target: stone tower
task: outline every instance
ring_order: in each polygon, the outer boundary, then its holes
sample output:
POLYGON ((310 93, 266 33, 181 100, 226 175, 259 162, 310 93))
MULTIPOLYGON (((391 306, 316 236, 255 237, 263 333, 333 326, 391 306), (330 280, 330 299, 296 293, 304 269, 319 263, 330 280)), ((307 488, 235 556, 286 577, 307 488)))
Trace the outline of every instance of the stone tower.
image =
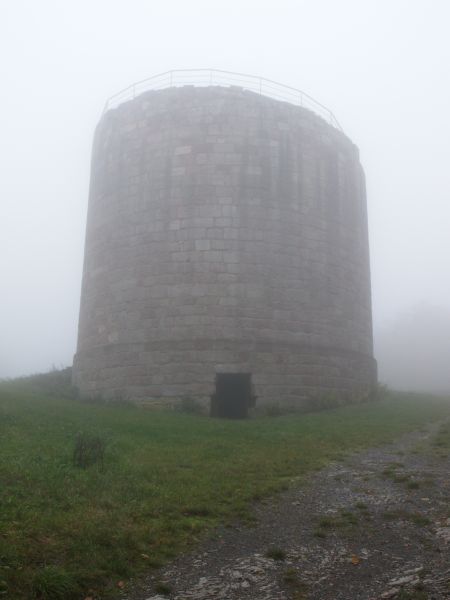
POLYGON ((83 395, 170 403, 187 397, 211 406, 213 415, 244 416, 251 405, 273 404, 294 407, 331 392, 345 398, 362 398, 376 382, 376 364, 373 357, 370 279, 365 184, 357 148, 343 133, 310 110, 234 86, 177 86, 145 92, 104 113, 96 131, 93 150, 77 353, 74 360, 74 382, 83 395))

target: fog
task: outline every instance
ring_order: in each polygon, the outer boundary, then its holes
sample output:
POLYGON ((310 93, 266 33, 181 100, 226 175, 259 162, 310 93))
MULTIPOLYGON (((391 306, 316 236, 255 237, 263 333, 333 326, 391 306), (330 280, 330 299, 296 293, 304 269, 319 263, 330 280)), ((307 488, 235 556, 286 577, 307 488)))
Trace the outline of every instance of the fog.
POLYGON ((0 293, 0 377, 11 377, 71 364, 76 342, 92 135, 106 99, 131 83, 170 69, 211 67, 263 76, 304 90, 333 110, 345 131, 359 147, 367 179, 375 346, 381 380, 401 389, 450 390, 450 130, 449 35, 450 4, 445 0, 424 1, 411 0, 207 1, 81 0, 77 2, 5 0, 0 5, 0 56, 2 93, 0 99, 0 293))

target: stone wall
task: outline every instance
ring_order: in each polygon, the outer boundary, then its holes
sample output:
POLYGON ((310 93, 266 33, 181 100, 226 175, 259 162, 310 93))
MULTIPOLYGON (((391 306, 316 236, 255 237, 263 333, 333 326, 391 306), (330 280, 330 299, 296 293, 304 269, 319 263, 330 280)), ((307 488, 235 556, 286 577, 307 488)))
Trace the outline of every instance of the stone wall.
POLYGON ((74 382, 84 394, 135 399, 170 399, 190 396, 206 402, 213 391, 216 372, 251 372, 258 403, 300 404, 306 398, 329 391, 361 395, 377 380, 372 348, 370 281, 365 186, 357 149, 347 137, 308 110, 237 88, 189 86, 149 92, 106 113, 99 122, 94 141, 77 354, 74 361, 74 382))

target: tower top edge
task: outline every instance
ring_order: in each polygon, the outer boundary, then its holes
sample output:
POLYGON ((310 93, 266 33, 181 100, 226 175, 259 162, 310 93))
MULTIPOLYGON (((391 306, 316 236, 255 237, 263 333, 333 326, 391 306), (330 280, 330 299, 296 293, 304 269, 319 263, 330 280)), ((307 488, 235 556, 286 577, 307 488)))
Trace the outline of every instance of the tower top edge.
POLYGON ((272 80, 252 75, 214 69, 186 69, 184 70, 171 70, 134 83, 108 98, 103 109, 102 115, 149 92, 154 92, 172 89, 213 88, 240 90, 244 92, 249 92, 267 98, 306 109, 316 114, 337 130, 344 132, 333 112, 324 105, 302 90, 276 82, 272 80))

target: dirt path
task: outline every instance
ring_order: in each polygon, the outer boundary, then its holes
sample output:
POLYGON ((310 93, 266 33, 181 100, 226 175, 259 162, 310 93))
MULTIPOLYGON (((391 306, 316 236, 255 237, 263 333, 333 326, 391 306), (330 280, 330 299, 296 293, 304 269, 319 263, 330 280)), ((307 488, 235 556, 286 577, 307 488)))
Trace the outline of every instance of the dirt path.
POLYGON ((410 434, 391 445, 357 454, 310 477, 307 483, 256 507, 256 523, 255 527, 237 526, 218 530, 214 539, 206 542, 193 553, 179 558, 126 596, 127 600, 163 600, 164 584, 174 600, 239 600, 375 600, 389 598, 400 600, 450 600, 450 457, 431 451, 437 424, 426 431, 410 434))

